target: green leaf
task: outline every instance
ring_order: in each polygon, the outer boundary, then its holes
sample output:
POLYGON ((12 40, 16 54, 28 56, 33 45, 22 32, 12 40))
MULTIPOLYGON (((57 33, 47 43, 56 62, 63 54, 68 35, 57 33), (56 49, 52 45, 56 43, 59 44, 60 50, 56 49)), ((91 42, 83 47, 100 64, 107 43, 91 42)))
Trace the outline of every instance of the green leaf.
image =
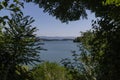
POLYGON ((2 7, 4 6, 0 5, 0 10, 4 8, 2 7))
POLYGON ((20 10, 20 8, 18 7, 15 8, 11 10, 15 12, 21 11, 20 10))
POLYGON ((1 22, 4 24, 2 25, 6 25, 6 22, 5 21, 1 22))
POLYGON ((18 2, 18 0, 14 0, 14 2, 18 2))
POLYGON ((3 0, 2 5, 5 7, 9 6, 8 5, 8 3, 4 1, 3 0))
POLYGON ((7 19, 8 19, 8 16, 5 16, 2 18, 7 19))
POLYGON ((15 6, 16 5, 12 4, 8 7, 12 8, 15 7, 15 6))

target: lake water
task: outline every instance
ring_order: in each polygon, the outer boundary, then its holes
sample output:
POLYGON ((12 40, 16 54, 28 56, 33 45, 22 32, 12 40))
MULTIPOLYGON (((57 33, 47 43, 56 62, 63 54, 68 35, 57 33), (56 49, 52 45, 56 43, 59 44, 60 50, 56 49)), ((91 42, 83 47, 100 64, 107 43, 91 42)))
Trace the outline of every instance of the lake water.
POLYGON ((72 56, 72 51, 77 51, 78 53, 79 48, 77 47, 77 43, 75 43, 72 41, 45 41, 42 43, 45 43, 42 47, 48 50, 46 51, 41 51, 40 55, 42 60, 53 62, 60 62, 62 59, 67 58, 71 58, 72 56))

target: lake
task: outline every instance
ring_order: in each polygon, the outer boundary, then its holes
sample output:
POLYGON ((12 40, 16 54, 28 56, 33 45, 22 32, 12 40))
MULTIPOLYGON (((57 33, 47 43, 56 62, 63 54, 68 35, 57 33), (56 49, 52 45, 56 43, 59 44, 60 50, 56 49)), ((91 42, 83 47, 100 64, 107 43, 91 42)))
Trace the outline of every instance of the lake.
POLYGON ((72 51, 74 51, 78 52, 79 48, 77 47, 77 43, 75 43, 71 40, 67 41, 46 41, 42 42, 46 44, 42 45, 42 47, 48 50, 46 51, 41 51, 40 55, 42 60, 53 62, 60 62, 62 59, 67 58, 71 58, 72 56, 72 51))

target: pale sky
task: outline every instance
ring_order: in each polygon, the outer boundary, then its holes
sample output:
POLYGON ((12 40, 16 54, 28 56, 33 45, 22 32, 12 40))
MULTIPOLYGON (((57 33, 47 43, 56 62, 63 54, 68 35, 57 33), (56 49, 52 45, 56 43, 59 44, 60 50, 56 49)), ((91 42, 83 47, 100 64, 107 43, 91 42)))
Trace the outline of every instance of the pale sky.
MULTIPOLYGON (((32 3, 29 3, 25 4, 25 9, 24 7, 23 11, 25 15, 29 15, 35 19, 35 22, 32 24, 37 27, 38 31, 35 33, 39 36, 73 36, 75 37, 80 35, 80 31, 84 31, 88 30, 92 28, 91 25, 91 20, 95 19, 95 18, 94 14, 89 11, 87 11, 88 15, 88 20, 84 20, 82 19, 77 21, 69 22, 69 24, 59 22, 61 21, 59 20, 58 20, 54 17, 50 15, 47 13, 43 13, 43 10, 41 9, 36 5, 32 3)), ((6 14, 4 13, 0 13, 0 15, 6 14)))

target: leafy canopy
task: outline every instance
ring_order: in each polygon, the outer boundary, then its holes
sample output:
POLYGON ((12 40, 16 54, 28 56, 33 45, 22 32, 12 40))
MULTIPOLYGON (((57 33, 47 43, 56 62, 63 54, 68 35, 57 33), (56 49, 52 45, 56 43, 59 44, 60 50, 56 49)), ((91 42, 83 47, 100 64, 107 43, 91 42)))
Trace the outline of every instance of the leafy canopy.
POLYGON ((11 14, 12 19, 11 17, 7 23, 8 23, 8 26, 4 26, 2 30, 1 29, 0 44, 0 76, 2 79, 3 80, 10 80, 8 79, 13 80, 13 79, 15 80, 19 79, 22 74, 23 76, 23 71, 21 74, 21 70, 24 70, 22 69, 21 69, 23 65, 28 65, 32 64, 37 61, 38 63, 40 60, 40 55, 39 55, 41 48, 40 46, 41 44, 35 35, 34 32, 37 30, 36 27, 32 27, 31 23, 35 22, 34 21, 33 18, 32 18, 28 16, 20 15, 16 13, 15 14, 11 14), (18 75, 16 72, 16 71, 20 73, 18 75))

